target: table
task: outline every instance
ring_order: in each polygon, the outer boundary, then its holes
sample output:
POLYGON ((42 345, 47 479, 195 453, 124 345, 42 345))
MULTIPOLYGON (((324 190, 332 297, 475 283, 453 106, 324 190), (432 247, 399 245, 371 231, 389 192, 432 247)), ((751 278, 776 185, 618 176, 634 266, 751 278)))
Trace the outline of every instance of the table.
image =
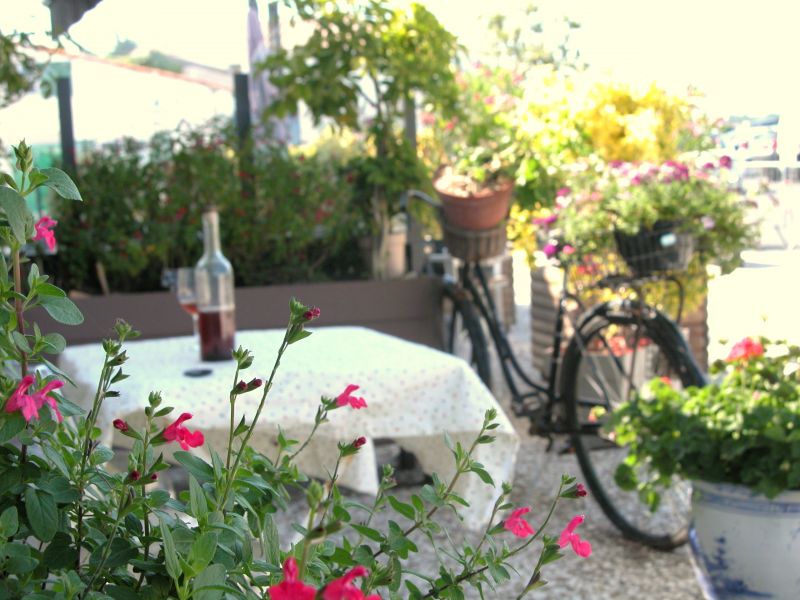
MULTIPOLYGON (((351 383, 361 386, 355 395, 364 397, 369 407, 362 409, 341 408, 330 413, 330 422, 322 425, 307 448, 297 458, 298 466, 311 476, 326 478, 336 461, 336 443, 365 436, 368 441, 342 472, 339 484, 360 492, 376 494, 379 485, 373 439, 389 438, 416 456, 425 472, 449 479, 454 469, 452 456, 444 444, 443 432, 467 447, 479 431, 486 409, 496 408, 499 423, 494 444, 478 446, 474 456, 492 474, 498 489, 484 485, 475 474, 463 475, 456 490, 472 505, 462 511, 467 522, 486 523, 501 482, 512 480, 519 441, 515 430, 491 394, 468 364, 455 356, 362 327, 327 327, 314 330, 311 336, 287 348, 251 444, 266 455, 275 456, 278 424, 289 438, 303 440, 310 433, 321 395, 334 398, 351 383)), ((175 406, 169 420, 186 411, 195 415, 186 425, 204 432, 207 441, 222 454, 226 446, 229 423, 228 395, 235 369, 233 361, 201 363, 195 340, 189 337, 126 342, 129 359, 123 370, 132 376, 114 386, 122 396, 106 399, 98 421, 107 445, 128 446, 131 440, 113 429, 110 422, 117 417, 138 425, 142 422, 149 391, 161 391, 165 406, 175 406), (183 376, 184 370, 203 367, 213 370, 209 376, 195 378, 183 376)), ((76 381, 77 390, 73 397, 67 389, 64 394, 83 406, 90 406, 104 358, 100 344, 72 346, 60 355, 59 366, 76 381)), ((255 356, 253 365, 241 378, 268 377, 284 334, 283 330, 237 331, 236 344, 251 350, 255 356)), ((251 420, 261 395, 254 391, 237 399, 237 423, 243 413, 251 420)), ((162 447, 165 453, 179 449, 177 443, 162 447)), ((205 447, 192 451, 207 458, 205 447)))

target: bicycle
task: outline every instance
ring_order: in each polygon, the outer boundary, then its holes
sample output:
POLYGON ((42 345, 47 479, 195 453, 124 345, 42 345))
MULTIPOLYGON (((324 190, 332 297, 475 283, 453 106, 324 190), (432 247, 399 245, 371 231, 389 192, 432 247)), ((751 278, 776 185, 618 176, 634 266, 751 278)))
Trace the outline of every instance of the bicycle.
MULTIPOLYGON (((670 550, 688 540, 689 485, 676 480, 663 494, 660 508, 652 514, 632 491, 620 488, 614 481, 614 472, 627 454, 602 427, 609 415, 622 400, 635 399, 640 387, 654 377, 666 377, 672 386, 702 386, 706 381, 675 321, 644 301, 643 285, 653 281, 670 281, 678 287, 677 321, 681 315, 684 292, 679 280, 662 272, 612 273, 595 281, 595 289, 616 292, 616 298, 586 308, 570 285, 568 270, 564 270, 564 284, 558 303, 548 370, 544 381, 538 381, 521 366, 506 335, 482 266, 483 258, 505 245, 504 225, 499 226, 496 240, 491 240, 492 232, 457 231, 443 223, 445 242, 459 247, 452 253, 458 264, 458 277, 443 277, 445 349, 467 360, 490 389, 492 372, 487 332, 496 352, 501 372, 511 394, 511 407, 516 415, 528 417, 531 424, 530 433, 548 438, 548 451, 553 448, 553 435, 568 435, 587 484, 605 514, 624 536, 658 549, 670 550), (567 340, 565 325, 569 318, 574 331, 567 340), (573 319, 568 305, 576 305, 578 317, 573 319)), ((438 207, 432 199, 419 191, 407 194, 438 207)), ((639 266, 663 257, 639 256, 639 266)))

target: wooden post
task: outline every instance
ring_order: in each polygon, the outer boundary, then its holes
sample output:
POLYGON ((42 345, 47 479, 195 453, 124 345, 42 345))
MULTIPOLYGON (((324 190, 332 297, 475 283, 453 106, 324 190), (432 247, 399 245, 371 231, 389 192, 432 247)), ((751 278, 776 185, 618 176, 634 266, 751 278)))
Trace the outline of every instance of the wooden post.
POLYGON ((57 95, 59 112, 60 132, 62 163, 65 170, 73 176, 76 172, 76 167, 75 144, 71 104, 71 82, 69 76, 58 76, 56 80, 57 95))
MULTIPOLYGON (((407 251, 408 264, 411 271, 417 273, 421 273, 425 262, 424 245, 421 226, 414 218, 409 206, 408 214, 407 251)), ((415 153, 417 148, 416 115, 416 111, 414 99, 410 92, 406 97, 404 103, 404 118, 405 134, 406 138, 411 145, 415 153)))
POLYGON ((234 77, 235 115, 236 128, 239 144, 238 148, 241 191, 243 197, 252 197, 254 193, 253 178, 253 163, 251 151, 251 137, 252 129, 248 74, 235 72, 234 77))

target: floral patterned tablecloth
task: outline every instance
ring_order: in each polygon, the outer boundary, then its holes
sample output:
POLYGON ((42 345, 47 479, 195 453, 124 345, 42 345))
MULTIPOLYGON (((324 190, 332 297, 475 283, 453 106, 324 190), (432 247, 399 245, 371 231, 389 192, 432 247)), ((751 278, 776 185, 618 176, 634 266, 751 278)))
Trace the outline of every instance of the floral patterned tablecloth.
MULTIPOLYGON (((289 438, 303 440, 310 433, 321 395, 335 397, 351 383, 361 386, 355 395, 364 397, 369 407, 358 410, 347 407, 331 412, 330 421, 320 428, 311 443, 297 458, 298 465, 310 475, 325 478, 335 465, 336 443, 364 436, 369 440, 349 462, 341 476, 340 484, 364 493, 376 493, 378 484, 374 439, 391 438, 401 447, 415 454, 424 470, 448 478, 454 470, 453 460, 443 441, 444 432, 467 447, 479 431, 486 409, 497 408, 499 421, 494 444, 478 446, 474 456, 492 475, 498 488, 489 488, 472 473, 462 477, 457 490, 471 505, 462 511, 467 523, 487 520, 502 481, 512 481, 519 440, 512 426, 490 392, 464 360, 431 348, 361 327, 328 327, 316 329, 312 336, 287 348, 251 444, 266 454, 274 456, 279 425, 289 438)), ((194 417, 184 425, 203 431, 207 441, 221 453, 226 446, 229 421, 228 391, 233 383, 234 361, 202 363, 193 337, 127 342, 129 360, 123 370, 132 376, 114 386, 122 395, 106 400, 99 421, 106 445, 125 446, 131 442, 110 426, 116 417, 140 425, 150 391, 162 391, 164 405, 176 407, 169 419, 188 411, 194 417), (185 377, 185 370, 210 368, 209 376, 185 377)), ((64 394, 85 407, 91 403, 104 356, 99 344, 71 346, 60 357, 60 367, 76 381, 77 392, 66 389, 64 394)), ((252 367, 243 373, 245 381, 257 376, 267 380, 284 333, 280 330, 237 331, 236 344, 251 350, 256 357, 252 367)), ((250 421, 262 394, 253 391, 237 399, 237 422, 243 412, 250 421)), ((205 455, 204 447, 193 451, 205 455)))

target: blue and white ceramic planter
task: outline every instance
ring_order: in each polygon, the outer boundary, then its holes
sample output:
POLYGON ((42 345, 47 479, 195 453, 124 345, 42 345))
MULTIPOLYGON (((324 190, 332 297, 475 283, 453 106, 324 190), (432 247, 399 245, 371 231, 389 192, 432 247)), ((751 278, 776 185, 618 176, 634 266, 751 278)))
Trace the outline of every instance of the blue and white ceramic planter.
POLYGON ((696 572, 704 593, 709 600, 733 600, 767 598, 777 600, 800 600, 800 491, 785 492, 772 499, 756 494, 744 486, 697 481, 693 483, 692 502, 692 523, 690 531, 690 544, 696 572))

